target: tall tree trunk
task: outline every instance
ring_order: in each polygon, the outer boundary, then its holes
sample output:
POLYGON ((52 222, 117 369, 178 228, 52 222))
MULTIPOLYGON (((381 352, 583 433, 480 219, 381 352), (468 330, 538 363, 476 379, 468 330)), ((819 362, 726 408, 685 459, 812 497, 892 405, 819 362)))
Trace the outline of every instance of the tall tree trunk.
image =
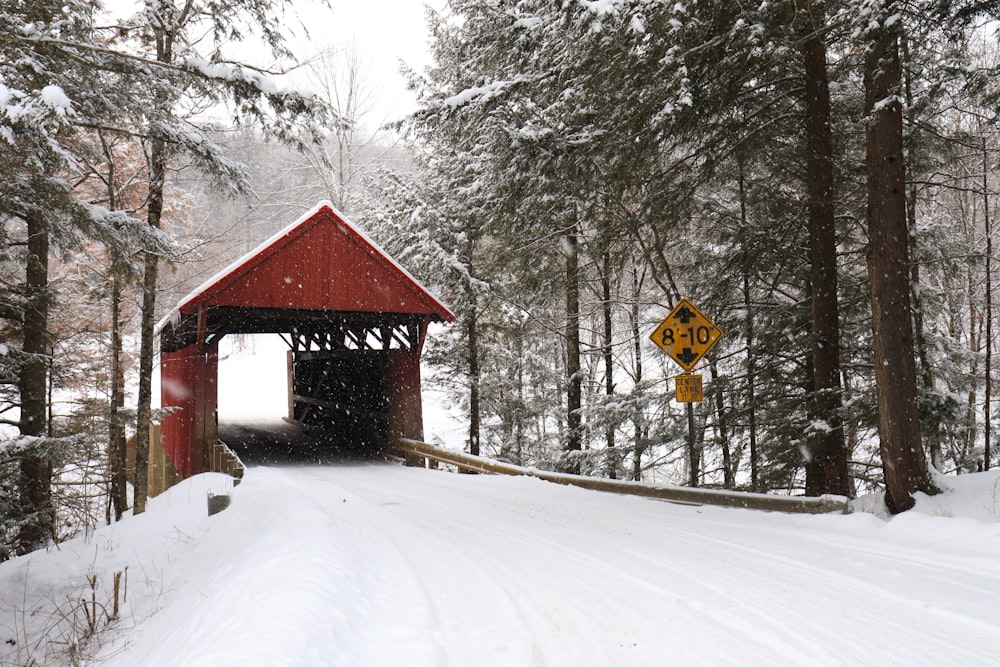
MULTIPOLYGON (((145 512, 148 489, 149 442, 151 419, 151 384, 154 356, 155 309, 159 259, 156 254, 148 251, 144 253, 140 334, 139 380, 137 416, 135 488, 134 494, 133 515, 145 512)), ((161 229, 166 172, 168 161, 168 143, 155 135, 150 144, 149 171, 149 188, 147 208, 147 224, 154 229, 161 229)), ((194 5, 188 2, 180 9, 171 3, 153 10, 158 24, 154 29, 156 62, 173 65, 173 44, 182 26, 186 24, 194 5)), ((173 102, 168 91, 157 92, 154 103, 160 111, 169 111, 173 102)))
POLYGON ((109 493, 116 522, 121 519, 128 506, 126 479, 126 443, 125 426, 121 413, 124 406, 124 365, 122 361, 121 312, 122 294, 122 279, 115 273, 112 278, 111 308, 112 312, 111 343, 111 392, 109 410, 109 493))
MULTIPOLYGON (((931 365, 925 331, 920 291, 920 263, 911 260, 910 269, 911 300, 915 344, 921 383, 925 392, 930 393, 934 387, 934 374, 931 365)), ((923 435, 929 435, 932 439, 928 447, 933 465, 940 466, 942 461, 942 416, 931 413, 924 424, 925 428, 923 435)), ((906 201, 910 249, 915 248, 917 239, 917 223, 916 210, 918 191, 916 183, 911 183, 908 187, 906 201)), ((904 68, 904 89, 907 107, 912 107, 914 100, 912 89, 912 76, 909 68, 904 68)), ((901 49, 905 61, 910 62, 909 41, 901 37, 901 49)))
POLYGON ((525 432, 525 421, 527 417, 525 394, 524 361, 524 339, 522 331, 518 330, 515 335, 514 350, 516 357, 515 365, 516 371, 515 376, 517 408, 514 412, 514 463, 521 466, 523 462, 525 432))
MULTIPOLYGON (((613 353, 613 332, 611 290, 611 258, 610 251, 605 251, 603 256, 602 285, 603 341, 603 354, 605 369, 605 392, 609 400, 615 395, 613 353)), ((615 480, 618 476, 619 458, 616 448, 615 439, 615 426, 610 421, 606 427, 605 437, 607 454, 608 458, 607 463, 608 477, 615 480)))
POLYGON ((49 231, 42 214, 33 213, 27 217, 27 249, 25 293, 26 304, 23 322, 23 350, 27 358, 20 372, 19 382, 20 402, 20 431, 23 435, 44 436, 46 432, 47 400, 47 372, 49 295, 48 275, 49 231))
POLYGON ((730 445, 727 412, 723 392, 720 382, 717 361, 713 358, 710 362, 710 371, 715 399, 716 421, 723 458, 724 487, 728 489, 735 489, 735 469, 730 445))
POLYGON ((983 469, 987 471, 991 469, 991 447, 992 427, 991 420, 992 384, 992 241, 988 176, 990 170, 989 166, 987 145, 985 135, 982 140, 982 164, 983 168, 982 181, 983 186, 984 228, 986 238, 985 281, 985 372, 984 399, 984 448, 983 469))
MULTIPOLYGON (((976 278, 973 267, 969 266, 966 271, 966 288, 969 301, 968 318, 968 346, 971 362, 968 372, 970 377, 978 377, 979 373, 978 359, 982 350, 982 319, 973 300, 976 294, 976 278)), ((966 400, 966 423, 965 436, 962 451, 956 458, 956 464, 960 470, 967 472, 975 471, 975 463, 969 459, 969 454, 975 451, 978 435, 978 388, 976 383, 969 383, 969 387, 966 400)))
MULTIPOLYGON (((25 299, 26 305, 23 320, 23 348, 26 358, 19 375, 20 412, 19 428, 21 435, 42 437, 46 435, 47 417, 47 356, 49 339, 48 322, 50 300, 49 287, 49 229, 43 213, 33 212, 26 218, 28 239, 27 244, 25 299)), ((52 531, 53 515, 51 493, 52 464, 46 457, 35 454, 24 454, 20 464, 20 492, 26 520, 18 531, 18 553, 26 553, 44 545, 52 531)))
MULTIPOLYGON (((744 313, 744 333, 747 355, 746 367, 747 379, 747 412, 748 422, 751 476, 751 491, 756 492, 760 491, 759 476, 759 455, 757 445, 756 400, 756 369, 755 332, 752 295, 750 283, 751 257, 744 233, 741 237, 741 251, 743 256, 742 269, 742 285, 744 313)), ((742 230, 748 230, 748 218, 746 206, 745 177, 743 162, 739 159, 739 188, 742 230)))
POLYGON ((474 302, 468 315, 467 326, 468 350, 469 382, 469 453, 476 456, 480 455, 480 372, 478 330, 478 308, 474 302))
MULTIPOLYGON (((913 261, 910 268, 910 279, 914 334, 914 341, 919 362, 919 371, 921 383, 925 392, 930 392, 934 387, 934 375, 929 356, 920 293, 920 263, 913 261)), ((929 448, 932 464, 940 467, 942 460, 942 439, 941 417, 935 414, 930 414, 928 420, 926 431, 932 439, 929 448)), ((916 237, 916 208, 917 190, 916 185, 909 185, 907 199, 907 212, 910 247, 915 247, 916 237)))
MULTIPOLYGON (((155 307, 159 257, 154 252, 146 252, 144 258, 140 336, 139 380, 136 443, 134 505, 133 514, 139 514, 145 511, 148 489, 148 473, 152 395, 151 384, 154 356, 155 307)), ((150 187, 147 211, 147 221, 150 227, 159 229, 161 225, 167 154, 166 142, 155 138, 151 143, 150 162, 150 187)))
POLYGON ((824 38, 825 14, 821 2, 806 2, 801 6, 807 33, 802 43, 805 75, 805 106, 807 141, 807 186, 809 199, 811 284, 812 369, 813 391, 809 404, 812 420, 826 425, 812 448, 810 460, 806 463, 806 494, 813 496, 825 494, 849 495, 848 461, 842 426, 839 348, 838 290, 834 195, 834 157, 827 64, 827 49, 824 38))
MULTIPOLYGON (((632 273, 632 297, 631 320, 631 332, 633 343, 634 367, 634 378, 635 386, 641 386, 643 378, 643 371, 640 329, 640 311, 639 302, 643 281, 639 275, 638 269, 633 262, 632 273)), ((646 440, 647 428, 642 402, 636 401, 634 406, 633 421, 635 433, 635 443, 631 479, 635 481, 641 481, 642 470, 641 458, 646 448, 646 440)))
MULTIPOLYGON (((127 488, 127 446, 125 425, 122 414, 125 403, 125 386, 121 313, 123 282, 118 259, 112 255, 110 263, 111 292, 110 303, 111 311, 110 356, 111 378, 110 384, 108 450, 109 472, 108 486, 109 502, 107 519, 110 524, 112 508, 115 521, 119 521, 128 507, 127 488)), ((118 211, 119 205, 115 155, 104 134, 98 132, 108 169, 107 184, 109 209, 118 211)))
POLYGON ((920 434, 910 301, 908 232, 906 219, 902 108, 898 89, 901 77, 898 37, 899 23, 888 25, 886 19, 895 13, 895 0, 884 0, 881 9, 881 23, 870 30, 864 69, 869 246, 868 267, 871 295, 874 360, 879 418, 878 428, 888 508, 894 513, 909 509, 914 503, 913 494, 917 491, 937 493, 928 473, 920 434))
POLYGON ((566 259, 566 330, 567 426, 565 449, 567 453, 566 472, 580 473, 580 459, 574 454, 582 449, 582 422, 581 418, 582 396, 582 386, 580 352, 580 304, 578 238, 574 233, 564 236, 564 252, 566 259))

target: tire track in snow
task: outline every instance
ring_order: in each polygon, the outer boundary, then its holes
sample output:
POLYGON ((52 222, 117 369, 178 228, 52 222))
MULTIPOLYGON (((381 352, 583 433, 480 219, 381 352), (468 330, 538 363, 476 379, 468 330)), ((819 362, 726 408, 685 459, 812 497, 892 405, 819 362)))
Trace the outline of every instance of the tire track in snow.
MULTIPOLYGON (((473 513, 467 508, 459 512, 432 497, 421 499, 424 504, 439 504, 440 513, 433 516, 446 518, 448 528, 453 534, 460 523, 465 533, 478 531, 503 536, 503 544, 491 545, 498 549, 516 539, 516 550, 528 550, 534 555, 533 568, 546 572, 565 568, 575 562, 578 579, 609 583, 601 586, 587 585, 586 590, 562 592, 583 599, 596 598, 601 601, 601 609, 588 608, 578 609, 578 603, 567 604, 565 597, 540 594, 537 587, 507 583, 523 580, 528 572, 489 551, 479 550, 479 558, 495 561, 493 567, 508 573, 496 581, 507 589, 509 597, 521 601, 521 614, 534 618, 532 631, 542 662, 546 652, 555 655, 572 655, 580 647, 558 644, 545 648, 564 631, 566 625, 593 626, 606 616, 617 620, 607 629, 624 639, 618 644, 623 650, 641 638, 675 636, 679 640, 671 643, 672 657, 681 661, 696 660, 701 654, 691 636, 705 634, 701 628, 709 621, 722 626, 727 633, 744 635, 743 645, 759 645, 762 651, 756 664, 772 664, 776 651, 786 664, 816 664, 817 660, 828 656, 792 636, 775 647, 773 640, 770 646, 745 629, 745 620, 712 610, 692 597, 655 583, 660 573, 648 573, 643 577, 631 574, 620 565, 582 552, 578 545, 568 545, 539 533, 532 522, 526 527, 512 526, 509 521, 492 521, 491 526, 483 523, 490 513, 479 510, 473 513), (650 593, 657 593, 657 606, 644 614, 650 621, 640 623, 643 631, 636 633, 634 620, 628 620, 636 615, 636 604, 618 602, 622 591, 639 591, 635 596, 650 597, 650 593), (607 614, 607 607, 616 607, 615 614, 607 614), (539 555, 545 558, 540 568, 539 555)), ((615 651, 596 662, 595 647, 591 647, 579 657, 587 664, 625 664, 621 651, 615 651)), ((423 523, 425 531, 433 530, 440 518, 428 519, 428 514, 422 511, 408 517, 407 522, 423 523)), ((671 579, 692 578, 674 567, 668 572, 671 579)), ((736 662, 746 664, 750 656, 744 648, 736 662)), ((658 562, 657 570, 666 570, 666 563, 658 562)), ((400 497, 397 487, 389 497, 400 497)), ((579 638, 570 637, 571 644, 579 644, 579 638)))
MULTIPOLYGON (((895 546, 892 555, 880 554, 884 562, 881 567, 871 567, 871 574, 883 573, 880 579, 841 572, 810 564, 808 560, 750 546, 738 541, 667 527, 676 540, 685 540, 697 544, 718 544, 728 554, 740 554, 736 559, 745 563, 752 558, 751 571, 761 571, 779 564, 787 577, 796 576, 802 581, 796 590, 806 590, 808 586, 826 581, 832 605, 839 590, 853 590, 857 592, 853 601, 840 613, 856 615, 863 627, 878 628, 882 635, 891 629, 903 640, 907 640, 903 646, 887 646, 882 659, 898 661, 901 652, 910 652, 918 661, 929 649, 940 655, 965 653, 964 664, 974 664, 983 657, 955 644, 954 637, 971 633, 988 636, 1000 646, 1000 627, 993 623, 984 622, 967 614, 935 606, 934 601, 937 597, 932 589, 919 588, 916 592, 919 597, 902 593, 885 585, 887 575, 898 572, 896 578, 907 590, 928 583, 949 587, 957 585, 954 575, 972 579, 969 572, 947 568, 941 562, 923 558, 910 559, 929 575, 915 581, 911 573, 899 571, 900 564, 895 557, 899 549, 895 546), (918 619, 905 615, 906 608, 921 614, 933 614, 950 627, 936 628, 937 637, 922 636, 916 639, 912 635, 912 628, 918 619)), ((971 581, 961 587, 980 598, 987 597, 983 607, 994 611, 993 618, 997 618, 995 598, 984 596, 984 591, 998 591, 1000 586, 974 585, 971 581)), ((825 556, 850 554, 854 551, 850 545, 827 543, 825 556)), ((868 646, 856 655, 857 660, 871 659, 879 651, 878 647, 868 646)), ((977 579, 982 571, 975 570, 977 579)))
MULTIPOLYGON (((600 642, 581 642, 581 635, 570 631, 580 627, 594 628, 601 620, 601 614, 580 606, 577 600, 581 591, 560 589, 553 593, 543 593, 543 581, 525 582, 525 577, 534 573, 550 572, 565 564, 564 547, 534 533, 511 525, 510 521, 489 521, 490 513, 481 509, 481 502, 476 502, 477 511, 464 507, 457 510, 439 499, 400 494, 398 484, 388 493, 374 480, 376 486, 366 486, 364 490, 400 499, 400 504, 392 507, 398 511, 418 500, 421 507, 404 519, 407 524, 420 526, 422 536, 444 531, 441 538, 461 551, 471 551, 462 558, 468 562, 484 562, 487 566, 478 566, 481 581, 504 590, 507 598, 513 601, 522 620, 518 632, 531 637, 535 664, 546 664, 553 660, 566 660, 567 656, 577 655, 580 664, 592 665, 631 664, 621 650, 615 650, 603 660, 598 657, 608 641, 598 633, 592 633, 600 642), (523 556, 530 556, 531 563, 524 562, 523 556), (540 567, 541 556, 546 564, 540 567)), ((619 645, 626 650, 634 632, 628 628, 619 645)), ((628 619, 630 610, 622 609, 623 613, 614 615, 614 619, 628 619)), ((421 485, 416 495, 425 497, 429 487, 421 485)), ((357 480, 353 479, 346 486, 359 492, 357 480)), ((579 579, 594 579, 593 572, 586 572, 579 579)), ((610 604, 614 598, 606 595, 603 602, 610 604)), ((526 664, 522 661, 505 664, 526 664)))
MULTIPOLYGON (((803 592, 815 596, 813 589, 821 588, 826 592, 812 605, 817 622, 801 614, 789 616, 789 627, 810 627, 803 635, 827 637, 835 644, 839 637, 826 626, 843 626, 843 618, 857 617, 854 622, 862 631, 878 627, 880 635, 894 634, 900 642, 884 641, 883 658, 891 661, 907 654, 919 662, 931 651, 938 655, 965 654, 965 664, 974 664, 982 659, 981 652, 956 646, 955 637, 972 636, 1000 642, 1000 629, 995 599, 985 591, 1000 591, 1000 586, 990 585, 991 577, 987 576, 985 587, 969 585, 964 588, 976 593, 992 622, 979 620, 963 609, 961 613, 935 607, 932 602, 937 596, 929 589, 918 600, 881 585, 874 577, 891 573, 898 563, 891 559, 902 547, 891 545, 891 556, 884 553, 888 544, 883 545, 883 565, 872 569, 873 576, 860 577, 809 564, 809 560, 826 561, 852 554, 849 547, 833 542, 838 536, 833 534, 824 542, 812 539, 805 553, 797 558, 766 549, 746 545, 747 529, 741 516, 757 531, 773 532, 774 541, 788 548, 790 535, 798 538, 802 531, 799 519, 782 534, 767 530, 768 523, 788 521, 784 515, 761 515, 740 510, 700 508, 705 520, 692 519, 690 512, 673 515, 676 521, 663 524, 662 530, 669 533, 672 540, 698 548, 706 561, 705 572, 712 571, 736 591, 748 587, 735 565, 741 562, 749 572, 774 572, 761 587, 759 593, 778 614, 783 610, 777 600, 784 592, 774 589, 772 581, 787 581, 794 595, 786 594, 788 608, 800 608, 803 592), (919 615, 936 614, 948 627, 935 628, 933 637, 924 634, 914 638, 912 628, 921 626, 919 615), (851 603, 842 603, 841 589, 858 591, 851 603), (705 533, 712 525, 727 532, 723 538, 705 533), (899 606, 917 613, 897 618, 899 606), (704 549, 710 543, 721 548, 704 549), (732 517, 729 523, 718 517, 732 517)), ((863 649, 854 644, 845 644, 842 656, 833 662, 838 665, 844 654, 865 662, 879 653, 881 643, 861 642, 863 649)), ((919 584, 945 585, 940 573, 940 562, 921 558, 919 584)), ((955 570, 971 582, 974 577, 967 571, 955 570)), ((862 538, 851 536, 850 543, 857 543, 862 538)))
POLYGON ((395 571, 386 586, 416 608, 415 619, 438 650, 429 664, 474 664, 466 658, 476 644, 507 641, 538 664, 587 664, 665 664, 642 659, 654 654, 670 663, 719 664, 851 664, 871 661, 920 663, 941 655, 971 665, 984 657, 975 647, 1000 643, 997 612, 983 620, 927 602, 939 585, 961 586, 976 601, 1000 590, 999 577, 978 567, 972 576, 961 567, 979 556, 935 559, 933 551, 869 537, 872 533, 819 532, 804 520, 732 510, 684 507, 635 498, 623 498, 525 480, 465 476, 379 465, 300 469, 294 471, 318 486, 309 493, 318 504, 347 492, 352 511, 363 508, 354 520, 369 525, 365 547, 377 567, 395 571), (476 628, 473 616, 495 608, 503 620, 491 628, 476 628), (926 613, 940 618, 940 627, 915 637, 912 629, 926 613), (984 588, 976 588, 973 576, 986 575, 984 588), (893 586, 894 571, 908 581, 893 586))
MULTIPOLYGON (((445 552, 450 545, 442 542, 431 526, 419 526, 408 516, 399 516, 399 511, 412 499, 384 500, 396 496, 379 487, 367 487, 332 477, 318 468, 299 468, 294 472, 348 497, 339 506, 334 502, 333 510, 346 511, 366 526, 363 540, 371 568, 381 573, 384 596, 379 613, 385 626, 396 626, 402 619, 422 641, 423 650, 395 648, 391 653, 401 657, 384 660, 375 656, 386 648, 385 643, 400 642, 399 638, 381 636, 377 638, 382 647, 365 640, 365 648, 358 652, 358 661, 349 664, 383 664, 456 665, 524 665, 531 647, 519 645, 515 638, 525 623, 506 594, 481 567, 459 551, 445 552), (481 631, 476 627, 485 609, 489 612, 490 631, 481 631)), ((324 493, 314 490, 309 493, 318 502, 325 502, 324 493)))

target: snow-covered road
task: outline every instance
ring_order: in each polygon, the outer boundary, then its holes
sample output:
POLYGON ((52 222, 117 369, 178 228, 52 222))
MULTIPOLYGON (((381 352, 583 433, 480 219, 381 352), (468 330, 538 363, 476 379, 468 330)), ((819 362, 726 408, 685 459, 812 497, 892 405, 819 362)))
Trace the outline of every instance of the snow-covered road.
POLYGON ((138 627, 106 652, 114 665, 452 665, 456 666, 579 665, 1000 665, 1000 524, 915 514, 885 522, 870 515, 798 516, 680 505, 558 486, 533 479, 460 475, 380 463, 349 463, 332 467, 251 468, 228 510, 209 519, 188 508, 197 484, 172 490, 155 511, 179 513, 173 524, 183 537, 168 549, 159 579, 151 575, 146 584, 162 591, 156 615, 135 601, 138 627))

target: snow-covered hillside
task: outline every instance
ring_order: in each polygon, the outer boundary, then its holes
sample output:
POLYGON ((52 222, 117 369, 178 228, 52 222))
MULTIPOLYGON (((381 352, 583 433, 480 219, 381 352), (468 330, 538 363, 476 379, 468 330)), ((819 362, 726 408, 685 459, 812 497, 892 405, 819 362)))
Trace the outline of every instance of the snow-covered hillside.
MULTIPOLYGON (((369 462, 349 462, 325 467, 251 468, 226 511, 207 517, 206 493, 228 491, 229 478, 210 474, 193 478, 152 501, 148 512, 61 547, 0 564, 0 664, 23 664, 34 649, 28 635, 54 623, 51 610, 90 596, 86 575, 97 574, 99 603, 109 601, 114 572, 127 570, 127 596, 117 621, 85 648, 98 654, 99 664, 128 666, 259 665, 477 665, 1000 665, 1000 474, 990 473, 958 479, 958 490, 886 522, 869 514, 798 516, 680 505, 569 488, 530 479, 463 475, 369 462)), ((49 647, 49 664, 67 664, 58 641, 49 647)))

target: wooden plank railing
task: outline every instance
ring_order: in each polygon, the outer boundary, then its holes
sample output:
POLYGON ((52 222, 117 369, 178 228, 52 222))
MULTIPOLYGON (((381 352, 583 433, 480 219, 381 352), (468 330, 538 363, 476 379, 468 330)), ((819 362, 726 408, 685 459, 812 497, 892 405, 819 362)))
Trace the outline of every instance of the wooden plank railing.
MULTIPOLYGON (((155 423, 150 426, 150 436, 148 474, 148 497, 155 497, 182 480, 162 445, 160 424, 155 423)), ((233 486, 238 485, 244 476, 245 467, 238 457, 225 443, 220 441, 210 446, 205 465, 207 471, 224 473, 234 477, 233 486)), ((135 438, 134 434, 127 438, 127 457, 126 468, 129 481, 134 484, 135 458, 135 438)))
POLYGON ((756 510, 817 514, 834 512, 849 513, 850 509, 846 498, 842 496, 798 497, 653 484, 551 472, 518 466, 439 447, 414 440, 400 439, 396 442, 395 452, 409 463, 439 462, 455 466, 462 470, 481 473, 535 477, 550 482, 600 491, 653 498, 686 504, 723 506, 756 510))
POLYGON ((209 458, 209 471, 224 473, 233 477, 233 486, 239 485, 245 473, 245 467, 243 463, 235 453, 222 441, 218 441, 210 447, 209 458))

